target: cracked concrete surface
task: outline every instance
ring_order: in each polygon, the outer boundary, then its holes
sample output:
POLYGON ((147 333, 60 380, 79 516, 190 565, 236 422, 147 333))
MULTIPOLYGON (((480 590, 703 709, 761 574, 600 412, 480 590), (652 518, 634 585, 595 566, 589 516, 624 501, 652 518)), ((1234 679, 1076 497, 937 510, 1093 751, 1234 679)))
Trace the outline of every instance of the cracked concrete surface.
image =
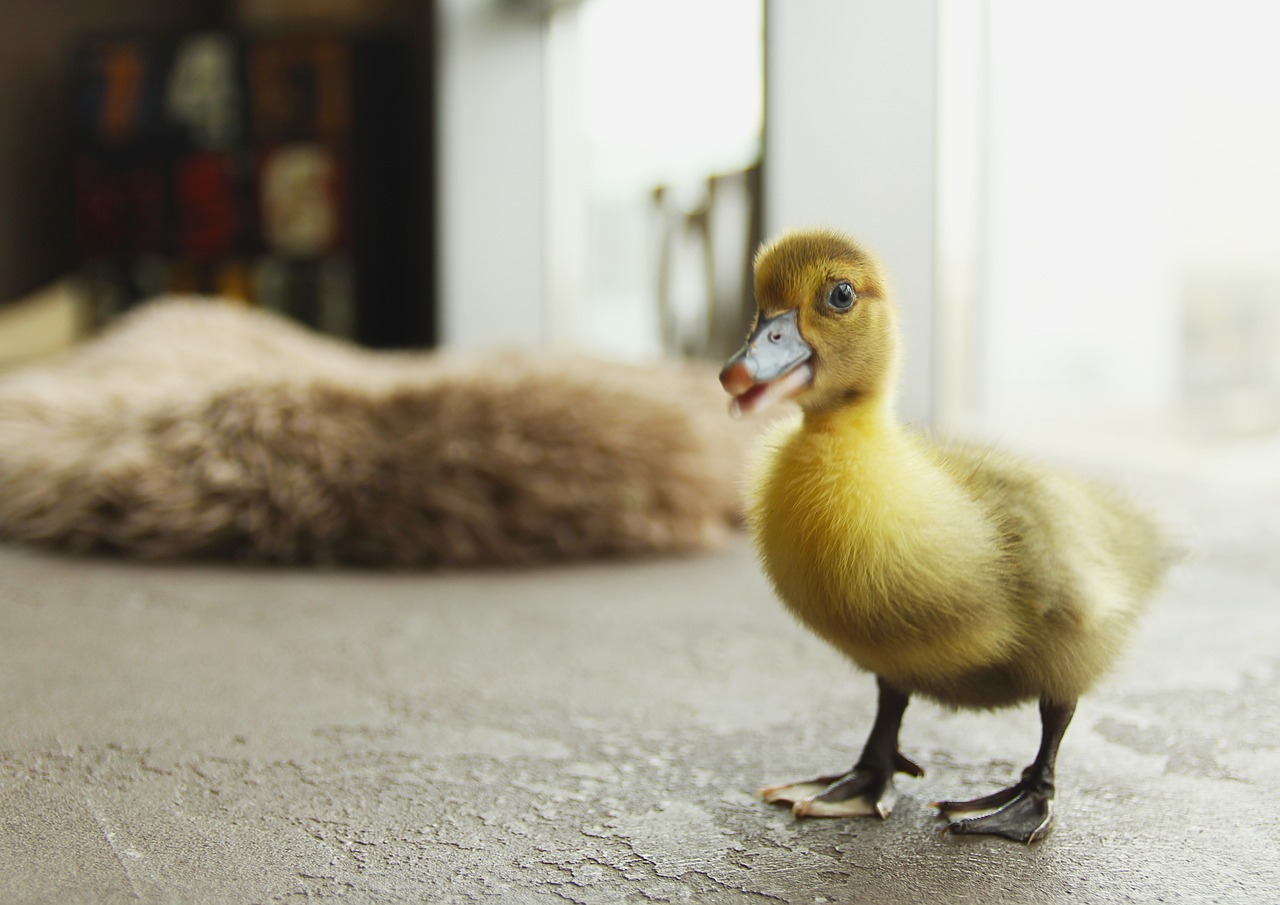
POLYGON ((927 768, 925 779, 899 781, 901 798, 890 820, 800 821, 751 797, 759 785, 848 767, 871 720, 874 685, 793 624, 772 598, 745 543, 701 559, 451 575, 253 570, 211 565, 157 566, 67 558, 0 546, 0 902, 270 902, 332 897, 362 902, 728 903, 1261 902, 1280 896, 1280 843, 1274 830, 1280 765, 1280 498, 1174 485, 1149 488, 1194 526, 1193 557, 1173 578, 1122 666, 1082 707, 1062 750, 1058 831, 1030 850, 1000 840, 944 838, 927 801, 986 793, 1011 778, 1034 753, 1038 730, 1033 709, 959 715, 916 701, 906 715, 903 749, 927 768))

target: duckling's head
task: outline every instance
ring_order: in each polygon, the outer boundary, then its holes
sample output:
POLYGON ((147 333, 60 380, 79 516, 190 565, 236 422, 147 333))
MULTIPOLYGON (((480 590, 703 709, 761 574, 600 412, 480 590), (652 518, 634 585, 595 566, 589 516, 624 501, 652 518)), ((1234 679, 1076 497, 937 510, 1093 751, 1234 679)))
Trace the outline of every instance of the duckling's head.
POLYGON ((897 376, 896 314, 881 269, 873 257, 848 237, 829 229, 789 232, 758 250, 754 265, 757 314, 745 346, 726 362, 720 376, 723 387, 735 397, 731 409, 738 416, 760 411, 777 401, 794 398, 806 412, 819 412, 890 396, 897 376))

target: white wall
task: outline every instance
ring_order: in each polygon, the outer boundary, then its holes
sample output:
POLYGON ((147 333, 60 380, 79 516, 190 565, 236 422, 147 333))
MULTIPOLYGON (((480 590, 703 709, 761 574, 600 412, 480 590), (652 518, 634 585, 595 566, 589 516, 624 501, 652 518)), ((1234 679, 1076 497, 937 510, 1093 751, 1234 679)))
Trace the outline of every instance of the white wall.
POLYGON ((773 0, 767 10, 765 232, 822 224, 842 229, 863 240, 886 264, 901 307, 905 346, 901 413, 912 420, 929 421, 932 407, 937 66, 935 0, 773 0))
POLYGON ((986 338, 979 405, 987 417, 1014 421, 1098 418, 1129 408, 1136 412, 1170 408, 1176 387, 1177 311, 1172 255, 1173 203, 1172 163, 1179 138, 1172 129, 1176 95, 1161 58, 1170 34, 1167 22, 1155 23, 1143 4, 1115 4, 1102 0, 1079 0, 1069 6, 1002 2, 991 5, 988 272, 981 329, 986 338))
POLYGON ((1061 431, 1065 425, 1151 434, 1192 415, 1199 429, 1250 432, 1280 427, 1280 170, 1280 142, 1275 87, 1280 79, 1280 61, 1272 50, 1280 8, 1250 0, 1192 0, 1162 5, 1081 0, 1070 4, 990 0, 989 169, 985 297, 978 324, 987 352, 979 358, 980 414, 990 424, 1061 431))
POLYGON ((455 348, 542 344, 547 334, 544 264, 545 159, 544 26, 535 15, 512 13, 512 5, 495 0, 442 0, 437 4, 439 60, 438 299, 441 344, 455 348))

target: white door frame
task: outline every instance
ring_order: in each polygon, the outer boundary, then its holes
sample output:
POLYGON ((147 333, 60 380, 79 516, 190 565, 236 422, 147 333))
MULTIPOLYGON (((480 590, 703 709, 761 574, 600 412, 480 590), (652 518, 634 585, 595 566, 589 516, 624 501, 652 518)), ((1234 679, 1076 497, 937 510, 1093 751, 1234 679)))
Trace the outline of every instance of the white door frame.
POLYGON ((940 286, 939 245, 951 237, 939 235, 939 6, 939 0, 772 0, 766 12, 765 229, 768 234, 791 228, 820 225, 843 229, 864 242, 886 264, 900 309, 905 352, 900 410, 907 419, 925 424, 937 421, 939 379, 936 304, 940 286))
MULTIPOLYGON (((977 287, 976 250, 982 157, 975 143, 981 140, 981 44, 986 0, 770 0, 766 13, 765 232, 818 224, 841 228, 861 238, 886 262, 901 306, 906 351, 901 412, 919 423, 950 422, 966 404, 969 309, 977 287)), ((548 54, 566 46, 539 15, 512 15, 512 5, 494 0, 440 0, 440 163, 439 284, 440 336, 445 346, 544 345, 555 340, 557 307, 551 299, 581 265, 549 238, 549 227, 564 223, 554 195, 573 179, 575 168, 551 159, 562 145, 552 133, 566 118, 547 95, 562 80, 548 54)))

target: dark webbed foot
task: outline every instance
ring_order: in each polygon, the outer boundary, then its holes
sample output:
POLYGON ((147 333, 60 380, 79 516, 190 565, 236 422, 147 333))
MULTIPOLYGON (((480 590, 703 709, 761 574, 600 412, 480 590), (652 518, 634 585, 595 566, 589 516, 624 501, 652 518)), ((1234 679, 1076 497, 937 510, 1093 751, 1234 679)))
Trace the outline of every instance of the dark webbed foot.
POLYGON ((801 782, 762 789, 759 794, 766 802, 791 804, 794 816, 832 817, 855 816, 876 816, 887 819, 897 799, 892 777, 894 772, 903 772, 917 777, 923 775, 923 769, 900 753, 896 753, 893 768, 888 770, 875 766, 860 764, 844 775, 825 776, 801 782))
POLYGON ((919 777, 923 775, 923 769, 898 751, 899 728, 909 697, 880 677, 878 683, 879 692, 877 715, 861 757, 852 770, 845 774, 820 777, 802 782, 766 788, 758 793, 769 803, 790 803, 795 816, 835 817, 846 816, 889 816, 896 799, 893 778, 896 771, 919 777))
POLYGON ((1058 747, 1074 712, 1074 705, 1059 705, 1043 700, 1040 706, 1042 725, 1041 746, 1036 759, 1023 773, 1021 780, 1014 785, 986 796, 967 801, 945 801, 935 803, 942 816, 951 821, 945 831, 959 835, 996 835, 1026 844, 1031 844, 1045 837, 1054 825, 1054 774, 1058 747), (956 814, 990 812, 974 817, 955 819, 956 814))
POLYGON ((1053 806, 1054 791, 1051 783, 1031 784, 1025 779, 1015 785, 984 797, 967 801, 946 801, 933 804, 950 823, 945 831, 959 835, 996 835, 1026 844, 1035 842, 1047 835, 1052 828, 1054 819, 1053 806), (956 819, 956 814, 990 811, 981 816, 956 819))

